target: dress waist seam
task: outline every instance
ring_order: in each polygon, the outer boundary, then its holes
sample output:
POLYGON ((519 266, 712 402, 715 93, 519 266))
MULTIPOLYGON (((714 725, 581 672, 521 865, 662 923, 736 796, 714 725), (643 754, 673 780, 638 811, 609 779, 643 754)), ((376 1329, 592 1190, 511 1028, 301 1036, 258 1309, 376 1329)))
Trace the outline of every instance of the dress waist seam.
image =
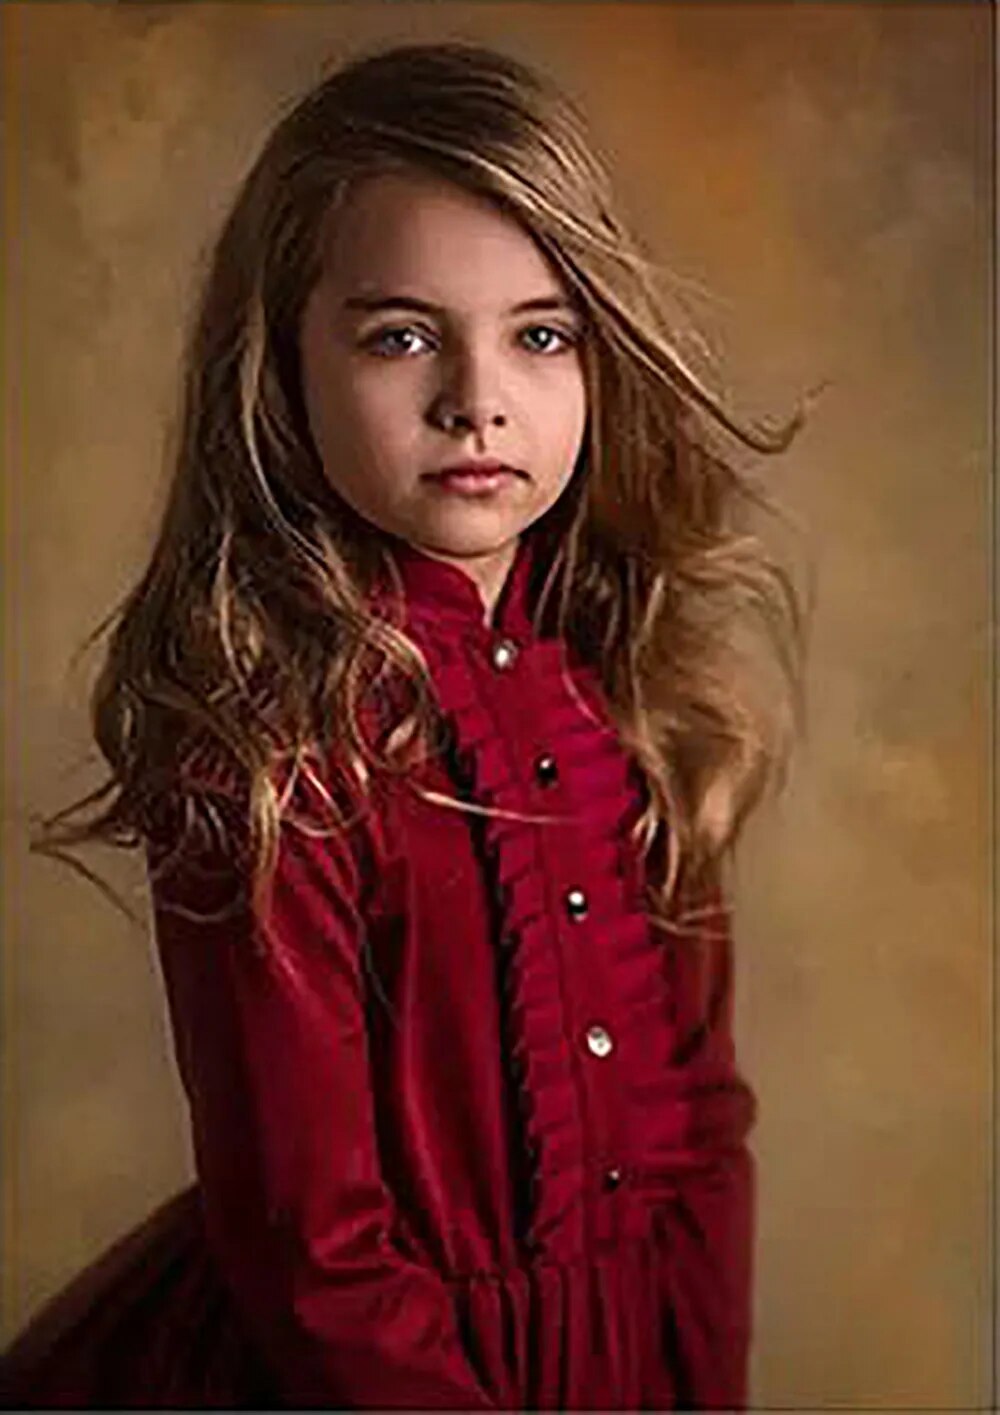
POLYGON ((507 1266, 442 1272, 442 1280, 447 1287, 461 1289, 480 1283, 500 1285, 509 1284, 518 1285, 533 1281, 546 1271, 572 1272, 588 1268, 599 1268, 615 1261, 622 1262, 642 1256, 643 1252, 659 1252, 662 1247, 662 1234, 652 1223, 649 1231, 641 1236, 630 1236, 592 1245, 588 1248, 568 1255, 544 1252, 523 1262, 507 1266))

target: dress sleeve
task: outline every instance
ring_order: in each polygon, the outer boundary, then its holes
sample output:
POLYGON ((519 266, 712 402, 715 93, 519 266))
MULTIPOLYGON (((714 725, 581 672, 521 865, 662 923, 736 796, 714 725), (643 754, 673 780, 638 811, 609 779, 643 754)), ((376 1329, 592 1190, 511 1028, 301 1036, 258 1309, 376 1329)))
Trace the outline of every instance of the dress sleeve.
POLYGON ((753 1320, 753 1260, 756 1196, 756 1164, 746 1141, 757 1114, 757 1099, 738 1068, 733 1036, 734 948, 731 911, 718 880, 711 879, 689 897, 685 909, 688 921, 675 951, 674 977, 680 1033, 676 1063, 690 1079, 690 1100, 701 1118, 698 1144, 702 1161, 680 1170, 675 1179, 675 1194, 659 1213, 669 1251, 664 1306, 671 1344, 677 1403, 681 1408, 743 1409, 747 1404, 753 1320))
MULTIPOLYGON (((283 1403, 363 1408, 494 1409, 465 1357, 448 1288, 436 1271, 409 1259, 392 1242, 395 1203, 381 1176, 376 1146, 360 951, 366 926, 359 907, 359 872, 354 852, 342 838, 283 827, 272 899, 263 918, 254 919, 247 904, 209 922, 191 916, 225 911, 242 882, 226 856, 204 852, 163 874, 151 871, 156 936, 179 1068, 190 1106, 196 1164, 210 1247, 261 1350, 283 1403)), ((151 864, 163 852, 150 845, 151 864)))

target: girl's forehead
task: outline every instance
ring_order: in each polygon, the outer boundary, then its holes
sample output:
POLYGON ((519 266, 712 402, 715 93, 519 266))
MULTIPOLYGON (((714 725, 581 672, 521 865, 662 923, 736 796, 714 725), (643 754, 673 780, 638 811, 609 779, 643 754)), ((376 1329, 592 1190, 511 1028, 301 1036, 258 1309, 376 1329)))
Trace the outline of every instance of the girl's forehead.
POLYGON ((526 299, 564 291, 556 273, 527 228, 489 199, 429 173, 386 173, 365 180, 332 208, 325 223, 322 246, 325 281, 339 288, 378 288, 384 293, 398 293, 394 286, 417 283, 428 284, 472 297, 477 290, 484 297, 526 299))

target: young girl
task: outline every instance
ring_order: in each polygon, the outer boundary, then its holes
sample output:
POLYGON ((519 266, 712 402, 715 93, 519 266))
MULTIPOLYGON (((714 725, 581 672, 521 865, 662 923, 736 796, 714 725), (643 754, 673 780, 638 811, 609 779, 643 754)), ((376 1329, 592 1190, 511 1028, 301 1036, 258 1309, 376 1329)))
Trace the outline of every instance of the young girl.
POLYGON ((744 1406, 751 1332, 754 1096, 736 1068, 732 1037, 732 946, 721 866, 783 748, 781 703, 755 701, 739 665, 742 609, 756 606, 796 684, 797 597, 740 519, 758 494, 709 441, 712 426, 766 451, 792 435, 736 425, 678 358, 644 261, 615 213, 607 180, 570 102, 518 62, 475 46, 398 47, 360 60, 324 81, 278 125, 245 183, 218 242, 190 351, 176 476, 153 559, 117 623, 95 698, 96 736, 112 770, 105 790, 52 823, 45 843, 101 838, 145 847, 179 1069, 190 1105, 198 1180, 98 1262, 31 1325, 3 1363, 8 1405, 628 1409, 744 1406))

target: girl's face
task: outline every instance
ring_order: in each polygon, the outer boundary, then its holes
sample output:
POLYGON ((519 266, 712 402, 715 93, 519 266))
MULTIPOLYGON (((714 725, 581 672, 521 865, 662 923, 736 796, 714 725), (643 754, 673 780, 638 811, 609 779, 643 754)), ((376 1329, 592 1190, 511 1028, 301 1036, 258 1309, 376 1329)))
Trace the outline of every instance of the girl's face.
POLYGON ((378 527, 439 558, 457 563, 476 579, 489 607, 496 598, 522 532, 554 504, 572 475, 584 436, 587 408, 581 349, 584 325, 564 286, 525 229, 487 201, 426 173, 373 176, 357 189, 327 225, 321 276, 306 303, 299 334, 304 396, 312 433, 330 483, 356 511, 378 527), (440 476, 444 467, 492 459, 513 470, 485 485, 440 476))

